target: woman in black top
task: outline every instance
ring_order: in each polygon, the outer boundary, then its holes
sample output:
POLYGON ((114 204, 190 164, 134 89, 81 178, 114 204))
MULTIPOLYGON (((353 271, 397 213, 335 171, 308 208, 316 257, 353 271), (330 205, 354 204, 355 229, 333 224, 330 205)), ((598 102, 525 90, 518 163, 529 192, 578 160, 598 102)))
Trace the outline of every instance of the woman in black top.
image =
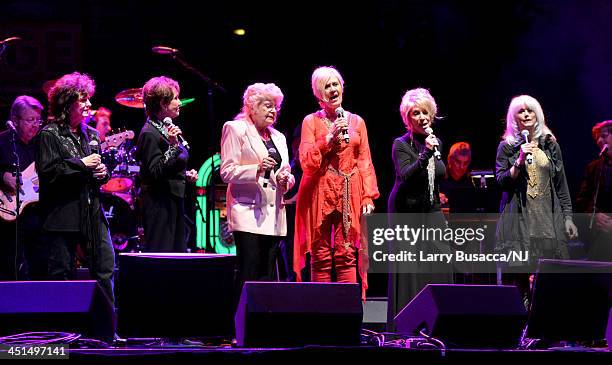
MULTIPOLYGON (((510 262, 503 270, 508 272, 517 270, 527 274, 532 271, 540 258, 559 259, 569 259, 567 240, 578 236, 577 229, 573 222, 572 206, 565 174, 561 150, 555 138, 546 124, 542 108, 536 99, 527 95, 521 95, 512 99, 507 112, 506 130, 497 150, 495 176, 503 192, 500 207, 500 215, 496 232, 496 252, 501 253, 516 251, 529 252, 529 264, 526 268, 524 262, 510 262), (525 143, 525 134, 530 142, 525 143)), ((525 297, 529 293, 527 275, 512 275, 505 278, 506 283, 518 285, 525 297)))
MULTIPOLYGON (((428 90, 421 88, 406 91, 400 106, 401 115, 408 132, 394 141, 392 152, 396 178, 388 203, 389 220, 391 225, 400 224, 408 224, 413 227, 446 227, 446 221, 440 209, 439 184, 445 173, 445 166, 442 160, 434 156, 441 148, 440 140, 433 135, 430 129, 435 120, 437 109, 436 102, 428 90), (392 213, 414 213, 409 216, 397 216, 392 213)), ((390 266, 388 321, 391 325, 395 316, 427 283, 453 283, 452 270, 445 272, 448 268, 437 268, 420 263, 416 269, 418 273, 399 266, 390 266)), ((421 248, 440 253, 450 252, 443 244, 431 245, 424 243, 421 248)))
POLYGON ((186 252, 187 246, 185 235, 184 202, 186 182, 195 182, 199 176, 195 170, 186 170, 189 154, 187 148, 179 142, 180 128, 171 122, 179 116, 181 103, 179 99, 180 87, 175 80, 162 76, 150 79, 143 87, 143 97, 147 119, 140 133, 137 144, 136 156, 140 164, 140 176, 142 184, 140 195, 142 201, 145 247, 148 252, 186 252))

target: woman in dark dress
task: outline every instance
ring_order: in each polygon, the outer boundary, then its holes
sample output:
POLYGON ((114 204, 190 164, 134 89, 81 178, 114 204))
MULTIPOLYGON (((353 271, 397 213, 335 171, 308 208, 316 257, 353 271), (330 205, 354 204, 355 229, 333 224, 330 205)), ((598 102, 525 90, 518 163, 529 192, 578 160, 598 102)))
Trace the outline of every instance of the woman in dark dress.
MULTIPOLYGON (((439 184, 445 173, 445 166, 442 160, 434 156, 441 148, 440 140, 430 131, 437 113, 436 102, 428 90, 421 88, 406 91, 400 106, 401 115, 408 132, 394 141, 392 149, 392 154, 395 170, 395 182, 388 203, 388 208, 390 224, 407 223, 404 219, 394 215, 394 213, 410 213, 409 222, 410 226, 445 227, 446 221, 440 209, 439 184)), ((392 330, 393 319, 402 308, 428 283, 452 283, 453 277, 452 272, 445 273, 421 263, 414 272, 404 272, 400 266, 390 267, 390 271, 388 294, 389 298, 388 321, 392 330)), ((426 248, 436 252, 447 252, 448 248, 442 245, 432 246, 426 248)))

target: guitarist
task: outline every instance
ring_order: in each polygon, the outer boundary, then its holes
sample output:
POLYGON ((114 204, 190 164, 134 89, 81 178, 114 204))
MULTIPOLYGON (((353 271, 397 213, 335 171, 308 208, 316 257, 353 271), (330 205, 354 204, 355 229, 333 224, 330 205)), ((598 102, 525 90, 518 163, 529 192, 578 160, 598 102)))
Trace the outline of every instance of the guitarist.
MULTIPOLYGON (((46 247, 40 238, 40 222, 38 204, 34 203, 27 206, 20 215, 18 225, 19 231, 17 236, 19 241, 17 246, 15 241, 16 225, 15 221, 0 223, 0 234, 3 239, 3 243, 0 247, 1 256, 0 269, 0 280, 22 279, 41 280, 46 279, 47 267, 47 251, 46 247), (17 271, 14 267, 17 262, 17 271)), ((24 95, 16 98, 11 107, 10 120, 7 124, 9 129, 0 133, 0 174, 2 178, 1 187, 2 193, 14 202, 16 189, 16 179, 14 171, 15 151, 19 159, 20 170, 23 171, 34 162, 36 150, 33 140, 41 126, 43 106, 37 99, 24 95)), ((14 204, 10 207, 4 207, 14 211, 14 204)))

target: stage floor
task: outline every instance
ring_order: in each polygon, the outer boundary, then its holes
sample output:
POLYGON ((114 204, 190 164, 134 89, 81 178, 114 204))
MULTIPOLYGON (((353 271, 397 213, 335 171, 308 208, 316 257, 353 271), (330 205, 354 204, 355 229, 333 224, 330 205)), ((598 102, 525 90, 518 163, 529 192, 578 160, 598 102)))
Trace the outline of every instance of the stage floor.
POLYGON ((75 362, 91 364, 127 362, 132 363, 141 361, 150 364, 160 364, 171 363, 175 364, 194 363, 224 364, 237 363, 288 363, 300 358, 300 362, 344 362, 350 359, 358 359, 362 363, 382 364, 391 361, 402 361, 402 363, 421 363, 425 364, 446 363, 464 363, 471 361, 494 363, 503 361, 510 362, 549 363, 553 361, 576 362, 592 364, 612 364, 612 353, 605 349, 597 349, 589 351, 565 350, 525 350, 449 349, 445 351, 366 346, 348 347, 333 347, 311 346, 296 348, 234 348, 228 347, 140 347, 97 349, 69 349, 69 359, 75 362))

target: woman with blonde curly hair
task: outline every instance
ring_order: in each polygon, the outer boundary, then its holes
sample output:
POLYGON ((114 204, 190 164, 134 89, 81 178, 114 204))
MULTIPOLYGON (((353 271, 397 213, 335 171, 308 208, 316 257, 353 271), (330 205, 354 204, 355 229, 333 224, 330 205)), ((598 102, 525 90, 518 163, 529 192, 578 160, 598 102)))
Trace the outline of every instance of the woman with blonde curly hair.
POLYGON ((273 127, 277 120, 283 99, 282 91, 274 84, 255 83, 249 86, 244 93, 242 110, 233 120, 224 123, 221 142, 221 164, 220 171, 223 181, 228 183, 227 194, 227 219, 229 228, 233 233, 236 246, 239 286, 246 281, 273 280, 277 247, 282 236, 286 235, 287 226, 283 194, 293 186, 294 178, 290 172, 288 152, 285 136, 273 127))

